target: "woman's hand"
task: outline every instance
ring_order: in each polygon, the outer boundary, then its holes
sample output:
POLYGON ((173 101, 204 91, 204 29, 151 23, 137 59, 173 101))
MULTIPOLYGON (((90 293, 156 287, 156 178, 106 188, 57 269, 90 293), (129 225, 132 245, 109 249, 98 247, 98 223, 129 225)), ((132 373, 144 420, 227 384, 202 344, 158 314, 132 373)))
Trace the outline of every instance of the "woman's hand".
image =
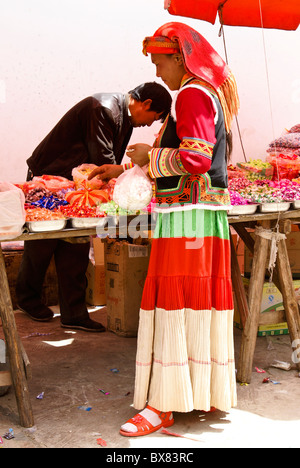
POLYGON ((147 144, 139 143, 127 147, 126 154, 131 160, 133 163, 141 167, 145 166, 145 165, 149 164, 149 159, 148 152, 153 148, 147 144))
POLYGON ((108 181, 114 178, 118 178, 123 172, 123 166, 121 165, 106 164, 101 166, 100 166, 95 169, 89 174, 88 179, 89 180, 93 179, 93 178, 97 177, 97 179, 104 181, 108 181))

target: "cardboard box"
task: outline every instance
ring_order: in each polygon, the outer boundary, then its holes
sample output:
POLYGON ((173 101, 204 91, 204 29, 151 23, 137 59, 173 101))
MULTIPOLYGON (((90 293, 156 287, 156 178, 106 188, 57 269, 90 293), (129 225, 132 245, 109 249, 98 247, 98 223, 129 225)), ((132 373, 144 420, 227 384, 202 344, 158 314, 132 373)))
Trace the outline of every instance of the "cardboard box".
POLYGON ((137 337, 139 318, 139 313, 144 285, 147 274, 151 247, 150 244, 146 245, 134 245, 124 241, 104 240, 105 250, 106 297, 107 301, 108 329, 121 336, 128 337, 137 337))
POLYGON ((105 281, 104 249, 104 245, 100 238, 91 238, 90 258, 89 263, 86 274, 87 279, 86 302, 90 305, 98 306, 106 304, 105 281))
MULTIPOLYGON (((285 317, 282 295, 273 283, 266 282, 264 283, 261 307, 261 315, 258 332, 258 336, 289 334, 288 326, 286 322, 285 317)), ((240 318, 236 304, 235 303, 234 319, 234 323, 236 327, 241 329, 242 327, 240 318)), ((300 280, 294 280, 293 282, 298 302, 300 302, 300 280)), ((245 286, 246 296, 248 293, 250 280, 247 278, 243 278, 244 288, 245 286)))
POLYGON ((94 262, 94 263, 100 265, 98 264, 104 265, 105 261, 104 256, 104 245, 101 238, 95 237, 91 239, 90 259, 94 262))
POLYGON ((86 302, 90 305, 98 306, 106 304, 105 281, 105 265, 95 265, 90 260, 86 274, 87 280, 88 281, 86 293, 86 302))

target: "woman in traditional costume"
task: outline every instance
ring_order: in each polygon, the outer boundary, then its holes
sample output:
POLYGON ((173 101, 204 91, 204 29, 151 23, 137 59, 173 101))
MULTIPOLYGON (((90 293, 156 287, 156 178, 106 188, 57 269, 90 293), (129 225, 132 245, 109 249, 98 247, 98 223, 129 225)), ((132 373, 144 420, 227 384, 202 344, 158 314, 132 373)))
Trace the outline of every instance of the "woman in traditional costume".
POLYGON ((171 114, 167 118, 153 147, 143 144, 133 145, 128 154, 134 163, 143 166, 149 163, 149 174, 155 180, 158 218, 152 245, 151 257, 141 305, 137 350, 134 407, 142 411, 121 427, 120 433, 124 436, 146 435, 174 423, 173 412, 210 411, 212 407, 227 412, 237 404, 233 336, 233 305, 230 258, 230 244, 227 211, 230 204, 227 175, 226 138, 239 105, 235 79, 225 62, 200 34, 185 24, 172 22, 160 27, 153 36, 145 38, 143 53, 151 55, 157 74, 172 91, 177 90, 171 114))

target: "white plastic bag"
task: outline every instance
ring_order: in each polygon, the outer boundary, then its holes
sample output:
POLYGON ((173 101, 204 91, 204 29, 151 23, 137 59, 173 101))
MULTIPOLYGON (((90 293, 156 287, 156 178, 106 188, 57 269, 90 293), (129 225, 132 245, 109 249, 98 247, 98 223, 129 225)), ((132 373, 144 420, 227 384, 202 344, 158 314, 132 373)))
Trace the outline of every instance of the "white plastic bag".
POLYGON ((24 225, 26 220, 26 216, 24 204, 25 204, 25 196, 22 191, 12 184, 5 182, 0 182, 0 241, 14 239, 22 234, 24 225))
POLYGON ((129 211, 136 210, 140 210, 148 206, 152 199, 153 195, 152 184, 151 182, 144 172, 143 169, 136 165, 134 168, 127 170, 117 179, 114 189, 113 199, 116 204, 122 208, 129 211))

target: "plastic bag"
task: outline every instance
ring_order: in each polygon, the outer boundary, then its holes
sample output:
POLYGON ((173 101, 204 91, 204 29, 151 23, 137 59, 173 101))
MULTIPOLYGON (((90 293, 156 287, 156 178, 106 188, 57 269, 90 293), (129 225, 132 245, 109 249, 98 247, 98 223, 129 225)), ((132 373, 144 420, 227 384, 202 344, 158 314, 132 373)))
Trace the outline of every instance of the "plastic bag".
POLYGON ((100 180, 96 178, 91 179, 93 180, 88 181, 88 177, 89 175, 97 166, 93 164, 82 164, 72 170, 72 175, 76 190, 77 190, 83 187, 86 188, 95 189, 99 189, 104 185, 103 181, 100 180))
POLYGON ((153 196, 152 183, 141 168, 137 165, 133 168, 126 171, 117 179, 114 189, 113 201, 122 208, 129 211, 136 210, 141 210, 149 205, 153 196))
POLYGON ((0 241, 14 239, 22 234, 24 225, 26 220, 26 216, 24 204, 25 202, 25 195, 21 190, 12 184, 5 182, 0 182, 0 241))
POLYGON ((62 190, 74 189, 74 184, 72 181, 60 176, 44 175, 40 177, 33 177, 32 182, 37 184, 41 183, 41 187, 44 182, 46 189, 52 192, 56 193, 62 190))
POLYGON ((34 190, 47 190, 53 193, 57 193, 63 190, 75 189, 75 183, 63 177, 59 176, 45 175, 40 176, 36 176, 31 180, 22 184, 17 184, 18 187, 22 189, 25 195, 34 190))

